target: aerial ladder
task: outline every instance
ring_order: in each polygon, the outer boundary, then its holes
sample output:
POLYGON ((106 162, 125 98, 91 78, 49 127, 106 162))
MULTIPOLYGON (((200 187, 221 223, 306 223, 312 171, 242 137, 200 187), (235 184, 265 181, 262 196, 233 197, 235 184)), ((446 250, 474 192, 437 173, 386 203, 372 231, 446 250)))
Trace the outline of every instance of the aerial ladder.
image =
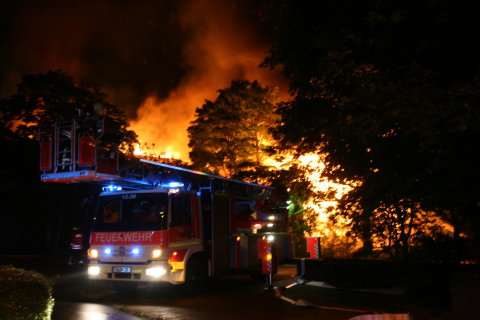
POLYGON ((189 169, 137 158, 128 159, 118 150, 123 138, 121 126, 114 120, 105 116, 98 116, 94 119, 87 117, 77 117, 69 121, 58 122, 51 128, 39 128, 41 181, 51 183, 89 183, 99 185, 102 189, 91 225, 89 248, 89 278, 111 282, 119 292, 132 291, 139 283, 156 281, 182 285, 188 294, 197 294, 203 291, 207 277, 235 274, 248 274, 256 278, 263 273, 274 273, 277 269, 264 266, 282 262, 291 256, 288 228, 288 216, 285 203, 276 198, 275 191, 272 187, 230 179, 189 169), (265 245, 269 248, 268 253, 262 254, 265 245))

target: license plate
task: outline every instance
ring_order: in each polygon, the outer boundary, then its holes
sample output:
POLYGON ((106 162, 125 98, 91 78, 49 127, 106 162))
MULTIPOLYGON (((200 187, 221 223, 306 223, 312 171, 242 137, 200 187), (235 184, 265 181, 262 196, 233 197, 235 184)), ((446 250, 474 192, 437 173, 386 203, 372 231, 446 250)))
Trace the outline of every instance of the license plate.
POLYGON ((115 273, 131 273, 131 267, 112 267, 112 272, 115 273))

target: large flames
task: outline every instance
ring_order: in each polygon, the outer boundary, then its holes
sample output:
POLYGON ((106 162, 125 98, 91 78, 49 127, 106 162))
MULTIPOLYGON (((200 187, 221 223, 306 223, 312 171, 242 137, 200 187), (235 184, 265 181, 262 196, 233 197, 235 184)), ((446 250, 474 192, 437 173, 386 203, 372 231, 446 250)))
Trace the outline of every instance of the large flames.
MULTIPOLYGON (((321 175, 325 168, 324 162, 320 155, 316 154, 308 154, 298 157, 302 167, 306 168, 306 172, 308 172, 308 179, 312 186, 314 192, 328 195, 320 201, 315 201, 314 199, 310 199, 305 204, 305 208, 314 210, 318 215, 318 220, 320 223, 324 223, 328 222, 332 211, 336 210, 337 204, 337 200, 341 199, 343 195, 347 193, 351 190, 351 186, 334 182, 329 180, 321 175)), ((312 236, 319 236, 322 230, 315 230, 312 234, 312 236)))
MULTIPOLYGON (((144 92, 150 91, 165 92, 159 89, 152 89, 156 84, 155 79, 168 79, 172 89, 168 95, 152 94, 145 98, 137 110, 135 119, 130 119, 131 129, 137 133, 141 142, 134 154, 162 158, 173 158, 189 161, 189 154, 187 129, 194 116, 195 109, 201 107, 205 100, 215 100, 218 90, 228 87, 232 80, 243 79, 279 87, 279 98, 284 101, 288 99, 286 80, 276 71, 258 68, 270 47, 268 36, 259 31, 259 19, 252 19, 251 10, 248 16, 237 10, 247 2, 218 0, 201 1, 195 0, 175 2, 174 6, 179 11, 167 11, 168 19, 158 11, 166 7, 157 2, 158 6, 133 3, 103 3, 96 9, 80 4, 72 6, 64 1, 54 0, 42 6, 26 6, 23 11, 18 11, 12 22, 9 35, 12 54, 5 56, 5 62, 1 65, 7 66, 1 95, 6 96, 13 90, 21 74, 62 69, 86 83, 99 83, 111 98, 113 103, 128 110, 130 106, 138 107, 137 96, 145 97, 144 92), (170 79, 169 75, 152 67, 145 58, 162 60, 161 54, 171 55, 178 54, 176 66, 184 72, 182 80, 170 79), (168 26, 178 24, 181 28, 175 40, 154 38, 149 35, 161 36, 168 26), (181 54, 165 45, 165 41, 183 48, 181 54), (164 18, 158 26, 149 20, 156 16, 164 18), (143 41, 136 42, 137 38, 147 38, 146 42, 153 45, 145 46, 143 41), (140 79, 145 80, 140 86, 129 86, 140 79), (97 12, 111 12, 118 14, 101 15, 97 12), (128 21, 117 17, 129 16, 128 21), (155 28, 161 32, 148 33, 155 28)), ((300 156, 297 164, 304 171, 313 189, 313 196, 303 203, 304 215, 311 218, 311 232, 306 236, 319 236, 327 242, 345 241, 348 221, 337 218, 334 222, 331 218, 338 210, 338 200, 350 191, 352 186, 330 181, 323 176, 324 165, 322 157, 317 154, 300 156)), ((419 212, 415 218, 418 225, 427 225, 436 219, 432 213, 419 212)), ((394 217, 399 212, 388 207, 379 209, 374 213, 381 215, 380 209, 394 217)), ((379 246, 384 239, 374 239, 379 246)), ((288 167, 290 162, 280 164, 288 167)))
POLYGON ((355 183, 343 184, 327 179, 324 174, 325 166, 324 162, 325 160, 324 155, 317 153, 310 153, 295 158, 293 154, 283 155, 283 161, 280 162, 270 159, 269 165, 286 169, 295 164, 302 171, 311 188, 311 196, 303 202, 301 212, 303 219, 310 229, 304 236, 317 237, 321 238, 322 247, 323 253, 331 257, 344 258, 350 257, 351 252, 359 248, 359 244, 348 237, 347 232, 350 229, 348 225, 350 221, 337 215, 338 211, 338 201, 352 189, 355 183))
POLYGON ((279 96, 284 100, 288 98, 286 81, 278 72, 259 68, 269 47, 268 41, 259 41, 258 31, 248 21, 238 20, 245 18, 237 12, 237 8, 228 6, 224 1, 213 1, 208 2, 192 1, 189 5, 185 5, 178 18, 185 29, 191 31, 190 40, 183 47, 183 56, 178 58, 188 71, 177 87, 169 93, 168 97, 151 96, 146 99, 137 111, 137 118, 130 121, 131 127, 139 136, 140 140, 150 143, 155 143, 153 150, 157 153, 164 152, 171 153, 173 157, 188 161, 189 155, 187 129, 194 116, 195 109, 201 107, 206 99, 213 100, 217 97, 217 90, 229 87, 232 80, 242 79, 252 81, 256 80, 263 85, 269 85, 279 87, 279 96))
MULTIPOLYGON (((214 100, 217 96, 217 90, 229 87, 232 80, 241 79, 252 81, 256 80, 263 85, 279 86, 279 98, 284 101, 288 99, 285 80, 276 72, 258 68, 269 48, 268 43, 251 41, 257 38, 254 29, 245 28, 245 24, 229 18, 236 8, 226 8, 224 3, 215 0, 215 6, 209 6, 204 2, 193 1, 191 6, 186 6, 178 18, 183 23, 185 28, 195 32, 183 49, 183 56, 179 58, 186 67, 188 71, 177 87, 166 96, 152 95, 145 99, 137 111, 135 119, 130 121, 132 130, 136 132, 143 143, 136 149, 136 154, 179 159, 189 162, 189 154, 187 129, 194 118, 195 109, 201 107, 206 100, 214 100), (214 14, 213 10, 224 13, 224 15, 214 14), (198 22, 200 16, 203 20, 200 28, 198 22)), ((357 244, 352 242, 346 234, 349 221, 338 217, 332 218, 338 210, 338 200, 350 191, 352 186, 330 181, 322 175, 324 169, 323 158, 316 153, 299 157, 297 165, 303 169, 313 189, 313 196, 303 203, 303 214, 309 222, 312 231, 307 236, 322 236, 322 246, 332 248, 331 256, 341 257, 335 251, 339 247, 343 248, 344 257, 357 248, 357 244)), ((289 166, 288 161, 282 166, 289 166)), ((279 164, 265 163, 275 166, 279 164)))

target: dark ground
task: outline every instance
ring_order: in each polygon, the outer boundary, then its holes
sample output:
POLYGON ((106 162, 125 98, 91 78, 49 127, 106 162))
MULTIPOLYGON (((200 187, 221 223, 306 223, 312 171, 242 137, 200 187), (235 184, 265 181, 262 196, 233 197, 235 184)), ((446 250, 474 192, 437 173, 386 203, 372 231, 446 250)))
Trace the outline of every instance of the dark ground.
MULTIPOLYGON (((284 291, 266 290, 264 281, 255 281, 246 276, 226 276, 211 280, 205 293, 197 297, 184 297, 173 287, 141 286, 133 296, 126 297, 118 294, 107 284, 101 283, 96 285, 87 280, 84 266, 66 267, 68 256, 0 256, 0 265, 9 264, 29 270, 35 270, 44 274, 55 281, 54 296, 58 307, 54 311, 53 320, 57 320, 61 311, 82 308, 94 308, 99 305, 106 305, 148 318, 165 320, 178 319, 189 320, 208 319, 212 320, 219 319, 319 319, 346 320, 359 315, 389 313, 407 313, 415 320, 467 320, 480 319, 480 315, 455 313, 451 313, 451 298, 448 293, 450 289, 433 286, 431 290, 412 290, 404 294, 384 294, 346 290, 303 284, 295 284, 296 270, 295 265, 286 265, 279 268, 278 274, 274 278, 274 286, 279 287, 294 285, 284 291), (311 306, 297 306, 306 303, 311 306)), ((127 319, 127 315, 115 318, 113 314, 108 319, 127 319)))

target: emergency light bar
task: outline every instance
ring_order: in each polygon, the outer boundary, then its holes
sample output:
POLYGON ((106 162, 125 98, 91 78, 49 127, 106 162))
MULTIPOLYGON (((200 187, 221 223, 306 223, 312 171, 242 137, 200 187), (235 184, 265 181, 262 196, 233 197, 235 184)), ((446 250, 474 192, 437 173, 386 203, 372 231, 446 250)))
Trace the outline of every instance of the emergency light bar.
MULTIPOLYGON (((169 189, 176 189, 184 187, 184 184, 181 182, 168 182, 170 183, 162 184, 161 186, 162 188, 169 189)), ((102 191, 105 192, 110 192, 123 191, 122 186, 110 185, 102 188, 102 191)))
POLYGON ((102 189, 103 192, 107 192, 122 191, 122 187, 113 185, 108 186, 104 187, 102 189))
POLYGON ((184 187, 184 184, 181 182, 170 182, 166 184, 162 184, 162 187, 165 188, 179 188, 184 187))

